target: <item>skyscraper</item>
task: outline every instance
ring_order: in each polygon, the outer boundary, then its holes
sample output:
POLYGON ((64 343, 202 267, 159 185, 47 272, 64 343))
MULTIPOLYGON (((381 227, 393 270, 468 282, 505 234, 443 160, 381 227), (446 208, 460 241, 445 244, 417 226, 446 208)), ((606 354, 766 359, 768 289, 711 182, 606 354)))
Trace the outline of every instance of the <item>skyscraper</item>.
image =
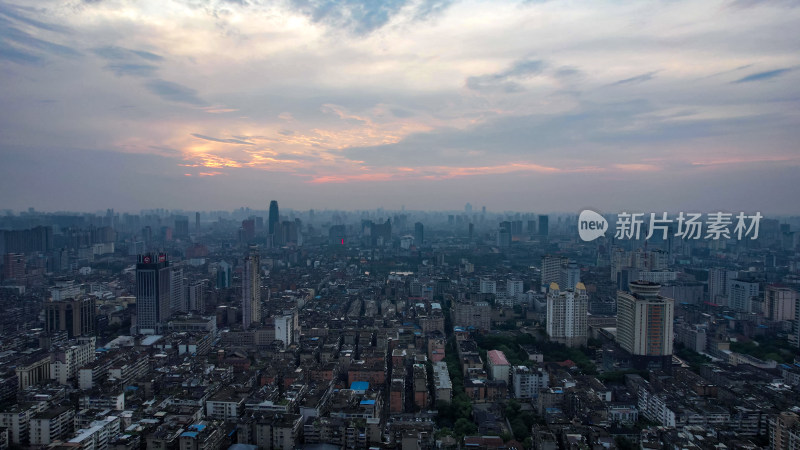
POLYGON ((538 234, 542 236, 549 236, 549 217, 546 215, 538 215, 538 234))
POLYGON ((586 345, 588 334, 588 296, 583 283, 577 283, 574 290, 560 290, 557 283, 551 283, 547 298, 547 316, 546 331, 551 340, 562 343, 569 347, 577 347, 586 345))
POLYGON ((421 247, 423 245, 424 235, 424 225, 420 222, 416 222, 414 226, 414 243, 417 247, 421 247))
POLYGON ((188 312, 188 305, 186 299, 186 294, 185 290, 183 268, 181 267, 172 266, 170 272, 170 315, 188 312))
POLYGON ((170 308, 171 294, 169 262, 165 253, 154 254, 148 253, 138 256, 138 262, 136 266, 136 324, 137 332, 141 334, 155 334, 159 332, 162 324, 170 317, 170 308))
POLYGON ((273 235, 277 232, 277 228, 279 223, 279 211, 278 204, 276 200, 272 200, 269 207, 268 228, 268 234, 273 235))
POLYGON ((673 334, 674 300, 659 295, 661 284, 644 281, 634 281, 629 284, 630 293, 619 291, 617 295, 617 343, 634 357, 634 365, 643 368, 647 367, 650 362, 657 362, 663 365, 668 364, 673 351, 673 334))
POLYGON ((231 265, 224 261, 221 261, 218 266, 217 271, 217 276, 216 287, 219 289, 225 288, 229 288, 231 284, 231 265))
POLYGON ((174 225, 174 238, 187 238, 189 235, 189 220, 188 216, 178 215, 180 216, 175 216, 174 225))
POLYGON ((249 251, 244 260, 244 268, 242 276, 242 300, 243 326, 246 330, 253 324, 257 324, 261 322, 260 287, 260 256, 256 247, 251 246, 249 251))

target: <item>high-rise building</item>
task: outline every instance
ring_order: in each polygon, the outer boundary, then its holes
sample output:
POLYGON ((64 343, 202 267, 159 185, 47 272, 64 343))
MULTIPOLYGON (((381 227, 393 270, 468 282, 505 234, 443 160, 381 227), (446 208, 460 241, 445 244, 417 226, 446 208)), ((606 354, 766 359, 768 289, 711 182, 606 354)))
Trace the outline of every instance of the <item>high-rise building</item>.
POLYGON ((746 312, 753 312, 753 300, 759 296, 759 285, 757 282, 753 282, 737 279, 730 279, 728 283, 727 294, 729 307, 736 310, 746 312))
POLYGON ((414 244, 418 247, 422 247, 424 240, 424 225, 420 222, 416 222, 414 226, 414 244))
POLYGON ((673 352, 673 334, 674 300, 659 295, 660 284, 640 280, 629 283, 630 292, 617 291, 617 343, 626 351, 634 356, 647 358, 637 358, 633 365, 649 365, 648 358, 663 365, 665 358, 669 360, 673 352))
POLYGON ((45 328, 48 333, 60 331, 66 331, 69 338, 73 338, 79 336, 89 336, 94 334, 96 311, 96 303, 94 297, 71 298, 57 301, 44 302, 45 316, 45 328))
POLYGON ((198 234, 200 233, 200 214, 201 213, 197 212, 195 214, 195 233, 198 234))
POLYGON ((291 310, 289 311, 284 311, 284 313, 278 316, 274 317, 275 339, 281 341, 286 348, 299 340, 299 320, 297 310, 291 310))
POLYGON ((155 334, 161 331, 161 326, 170 318, 171 290, 170 282, 171 280, 169 262, 165 253, 156 254, 148 253, 139 256, 136 268, 136 331, 141 334, 155 334))
POLYGON ((538 234, 541 236, 549 236, 549 217, 546 215, 538 215, 538 234))
POLYGON ((728 294, 727 289, 729 281, 734 279, 738 276, 738 272, 722 268, 710 268, 708 276, 708 283, 709 301, 713 303, 720 303, 722 302, 721 298, 727 297, 728 294))
POLYGON ((765 288, 764 303, 764 309, 763 314, 768 320, 777 321, 790 321, 795 319, 795 309, 796 299, 798 295, 797 291, 785 286, 777 285, 770 285, 765 288))
POLYGON ((796 347, 800 348, 800 296, 795 296, 795 307, 794 330, 793 335, 790 336, 790 342, 796 347))
POLYGON ((561 267, 561 274, 559 284, 562 288, 569 290, 574 289, 577 284, 581 281, 580 276, 580 269, 575 261, 570 261, 561 267))
POLYGON ((551 283, 547 297, 547 314, 546 331, 551 340, 562 343, 570 347, 577 347, 586 345, 588 334, 588 297, 584 284, 578 282, 574 290, 560 290, 558 283, 551 283))
POLYGON ((481 294, 496 294, 496 281, 486 278, 481 278, 479 288, 481 294))
POLYGON ((373 246, 383 246, 390 242, 391 242, 392 228, 391 222, 388 218, 384 223, 372 223, 370 229, 371 227, 371 242, 373 246))
POLYGON ((497 237, 497 247, 510 247, 512 240, 512 222, 508 221, 504 221, 499 224, 498 232, 497 237))
POLYGON ((5 252, 10 253, 46 252, 53 249, 53 228, 50 226, 38 226, 31 229, 19 230, 12 230, 0 231, 0 236, 3 240, 3 247, 5 252))
POLYGON ((547 287, 551 285, 551 283, 559 283, 561 280, 561 274, 562 266, 568 263, 568 259, 560 256, 544 255, 541 260, 541 280, 540 285, 543 287, 547 287))
POLYGON ((257 249, 252 245, 250 250, 244 260, 244 269, 242 275, 242 299, 243 327, 246 329, 252 325, 261 323, 260 280, 260 256, 257 249))
POLYGON ((203 281, 195 281, 188 284, 187 288, 188 310, 203 313, 205 309, 204 289, 204 285, 203 281))
POLYGON ((175 266, 172 266, 170 272, 170 315, 188 312, 188 305, 185 288, 183 268, 175 266))
POLYGON ((8 253, 4 255, 3 262, 4 262, 3 269, 3 278, 7 280, 22 280, 25 276, 25 261, 24 254, 18 253, 8 253))
POLYGON ((268 232, 270 235, 274 235, 278 226, 280 220, 279 215, 279 211, 278 204, 276 200, 272 200, 269 205, 268 228, 268 232))
POLYGON ((241 221, 240 237, 240 241, 247 243, 251 242, 255 237, 255 230, 256 232, 255 224, 255 220, 252 218, 241 221))
POLYGON ((792 411, 783 411, 774 418, 770 420, 770 448, 774 450, 796 450, 800 444, 800 421, 800 416, 792 411))
POLYGON ((217 277, 216 286, 218 289, 229 288, 231 285, 231 265, 224 261, 222 261, 218 264, 217 273, 217 277))
POLYGON ((506 286, 506 295, 513 298, 519 294, 524 293, 523 288, 523 281, 519 279, 508 279, 506 286))
POLYGON ((329 245, 345 245, 346 239, 346 229, 345 225, 332 225, 329 230, 329 245))
POLYGON ((179 215, 181 216, 175 216, 174 225, 174 238, 187 238, 189 235, 189 220, 188 216, 179 215))

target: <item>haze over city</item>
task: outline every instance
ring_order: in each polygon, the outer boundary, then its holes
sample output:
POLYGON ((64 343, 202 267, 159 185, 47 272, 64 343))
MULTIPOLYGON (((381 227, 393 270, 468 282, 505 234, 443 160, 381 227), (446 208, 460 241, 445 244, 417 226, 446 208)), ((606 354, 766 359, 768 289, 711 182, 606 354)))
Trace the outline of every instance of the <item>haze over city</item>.
POLYGON ((798 212, 798 77, 800 37, 796 32, 800 10, 789 1, 542 2, 410 1, 371 2, 186 0, 163 2, 51 1, 0 1, 0 207, 12 209, 137 211, 144 208, 227 209, 244 205, 262 209, 271 197, 294 209, 327 208, 459 209, 467 202, 495 210, 576 211, 587 206, 601 210, 726 210, 789 214, 798 212))

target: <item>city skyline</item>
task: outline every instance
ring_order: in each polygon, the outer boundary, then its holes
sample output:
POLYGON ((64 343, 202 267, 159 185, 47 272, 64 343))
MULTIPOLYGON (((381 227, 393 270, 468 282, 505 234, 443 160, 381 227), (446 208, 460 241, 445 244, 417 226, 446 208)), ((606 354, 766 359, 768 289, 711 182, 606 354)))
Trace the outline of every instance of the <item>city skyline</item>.
POLYGON ((335 4, 317 1, 270 2, 209 0, 162 2, 88 1, 59 2, 48 0, 29 5, 24 2, 0 1, 0 100, 6 106, 0 114, 0 189, 5 193, 0 209, 88 210, 111 206, 128 211, 148 208, 227 209, 232 204, 266 206, 266 198, 277 198, 296 209, 357 209, 382 204, 389 208, 439 209, 468 202, 498 210, 574 211, 589 208, 605 211, 760 211, 766 214, 797 214, 798 122, 798 77, 800 37, 794 31, 800 11, 792 2, 742 0, 638 4, 613 2, 487 2, 434 0, 335 4))

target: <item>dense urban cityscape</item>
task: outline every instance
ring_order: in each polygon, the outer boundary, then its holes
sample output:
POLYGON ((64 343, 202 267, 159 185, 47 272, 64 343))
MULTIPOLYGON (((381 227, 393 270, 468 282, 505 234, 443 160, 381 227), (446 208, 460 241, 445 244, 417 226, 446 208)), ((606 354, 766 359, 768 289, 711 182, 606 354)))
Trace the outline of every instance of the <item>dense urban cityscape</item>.
POLYGON ((800 386, 798 218, 761 218, 756 236, 745 239, 685 239, 666 232, 646 240, 616 238, 611 231, 593 242, 580 240, 578 215, 493 212, 484 207, 445 212, 366 210, 350 212, 283 209, 273 200, 268 209, 202 212, 156 210, 128 213, 7 212, 0 220, 3 259, 0 328, 0 448, 95 449, 421 449, 444 448, 509 449, 796 449, 800 442, 800 386))

